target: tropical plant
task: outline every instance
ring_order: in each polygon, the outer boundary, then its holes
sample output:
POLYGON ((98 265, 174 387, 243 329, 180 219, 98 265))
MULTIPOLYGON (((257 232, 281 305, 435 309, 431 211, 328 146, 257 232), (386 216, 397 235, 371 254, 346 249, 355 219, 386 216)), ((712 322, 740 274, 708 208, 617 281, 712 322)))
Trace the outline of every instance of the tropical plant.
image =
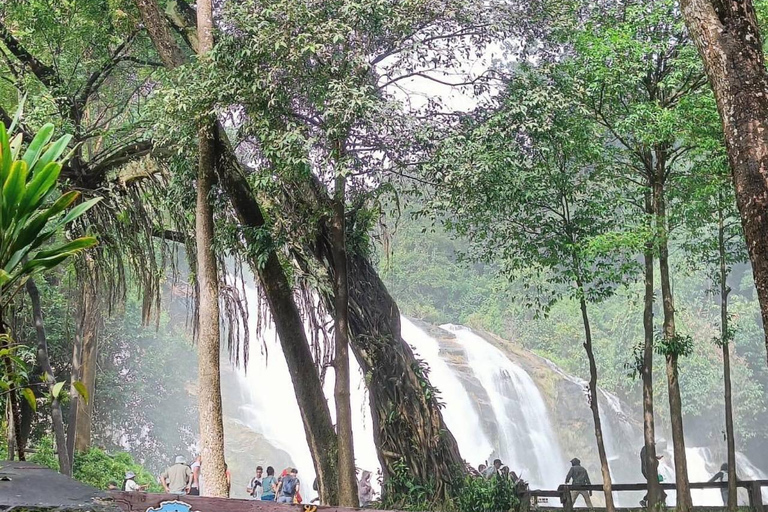
MULTIPOLYGON (((62 229, 89 210, 99 199, 82 202, 73 207, 81 195, 75 190, 60 195, 57 186, 64 160, 61 156, 72 138, 67 134, 52 142, 54 124, 45 124, 32 139, 22 155, 23 133, 13 135, 22 111, 20 107, 8 129, 0 122, 0 356, 4 360, 0 384, 8 395, 12 417, 11 427, 15 437, 14 445, 20 460, 24 459, 24 443, 20 436, 21 416, 18 391, 29 378, 24 362, 17 354, 21 347, 15 343, 3 319, 3 313, 19 291, 35 274, 51 269, 73 255, 96 244, 95 237, 86 236, 48 246, 62 229)), ((63 387, 63 383, 57 383, 47 376, 45 380, 53 399, 57 399, 63 387)), ((21 392, 32 408, 36 408, 35 394, 27 387, 21 392)))

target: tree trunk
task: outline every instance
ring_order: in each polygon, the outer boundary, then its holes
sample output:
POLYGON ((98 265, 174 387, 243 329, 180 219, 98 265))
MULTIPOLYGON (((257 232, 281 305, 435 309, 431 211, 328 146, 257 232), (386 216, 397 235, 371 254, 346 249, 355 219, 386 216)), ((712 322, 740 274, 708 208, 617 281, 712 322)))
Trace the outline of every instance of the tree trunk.
MULTIPOLYGON (((217 263, 212 244, 215 235, 212 202, 210 197, 215 177, 215 166, 214 119, 198 129, 199 164, 197 182, 196 221, 195 236, 196 240, 198 296, 198 366, 199 370, 198 391, 200 432, 202 445, 202 460, 201 473, 205 483, 204 494, 208 496, 229 497, 229 488, 226 477, 220 377, 220 342, 219 285, 217 263)), ((198 38, 200 42, 200 55, 204 60, 213 47, 213 17, 212 0, 197 0, 198 38)))
MULTIPOLYGON (((37 359, 49 391, 52 395, 54 385, 56 384, 50 362, 39 292, 33 279, 29 279, 25 285, 30 298, 37 337, 37 359)), ((52 412, 52 421, 60 470, 63 475, 72 476, 72 467, 66 444, 66 437, 61 406, 58 397, 53 397, 51 406, 52 412)))
POLYGON ((730 290, 727 284, 728 268, 726 260, 725 232, 722 196, 718 204, 718 232, 719 270, 721 301, 721 337, 723 356, 724 389, 728 474, 728 498, 727 507, 729 512, 735 512, 737 507, 736 466, 731 384, 730 365, 730 348, 731 336, 729 332, 728 297, 730 290))
MULTIPOLYGON (((276 252, 268 248, 265 254, 261 253, 251 257, 251 266, 258 274, 268 302, 290 373, 318 480, 318 490, 323 504, 334 505, 338 504, 336 458, 337 442, 328 406, 303 327, 302 319, 293 298, 293 291, 276 252)), ((247 244, 254 248, 271 246, 262 236, 266 228, 264 217, 232 149, 226 142, 226 134, 220 123, 216 126, 217 156, 222 160, 218 167, 220 180, 241 223, 249 228, 242 233, 247 244)), ((145 25, 154 27, 149 33, 164 65, 170 70, 184 63, 183 55, 176 45, 172 35, 155 0, 136 0, 145 25)))
POLYGON ((464 477, 465 466, 454 437, 445 424, 436 397, 426 395, 423 387, 428 381, 410 347, 400 336, 400 311, 370 262, 364 255, 349 253, 349 262, 351 346, 364 374, 368 387, 374 431, 374 438, 385 479, 394 474, 396 465, 403 462, 414 484, 428 486, 434 481, 434 499, 443 500, 449 496, 451 482, 464 477))
MULTIPOLYGON (((9 390, 7 391, 9 408, 8 435, 7 434, 8 454, 9 460, 13 460, 14 448, 20 461, 25 461, 25 448, 18 435, 21 431, 21 411, 17 389, 15 385, 11 384, 9 390)), ((0 317, 0 335, 5 339, 0 339, 0 348, 10 348, 12 342, 4 321, 0 317)), ((3 362, 6 372, 11 376, 14 372, 13 363, 10 357, 4 357, 3 362)))
MULTIPOLYGON (((648 510, 655 510, 660 499, 661 495, 658 479, 658 461, 656 457, 653 381, 654 331, 653 327, 654 287, 654 253, 653 240, 646 242, 644 255, 645 273, 644 311, 643 319, 644 333, 643 361, 641 370, 643 393, 643 423, 644 443, 646 456, 644 463, 648 488, 647 497, 648 510)), ((645 197, 646 212, 650 220, 653 213, 653 205, 650 190, 645 197)))
POLYGON ((346 178, 340 174, 336 177, 333 206, 332 231, 332 246, 334 266, 334 285, 335 377, 334 397, 335 397, 338 446, 339 504, 346 507, 359 507, 356 477, 350 397, 349 336, 349 293, 348 284, 345 215, 346 207, 345 196, 346 178))
MULTIPOLYGON (((666 351, 666 371, 667 375, 671 425, 674 451, 675 473, 677 496, 676 512, 689 512, 693 509, 688 479, 680 390, 678 376, 678 353, 674 351, 666 351)), ((659 250, 659 265, 664 317, 663 326, 663 335, 666 340, 676 340, 675 313, 670 277, 668 255, 668 234, 664 194, 663 173, 659 171, 654 187, 654 209, 656 221, 656 228, 659 250)))
POLYGON ((87 402, 78 394, 74 383, 80 381, 85 385, 91 399, 95 393, 95 383, 97 332, 101 319, 101 310, 97 293, 97 286, 93 283, 88 281, 91 277, 81 277, 82 283, 79 308, 80 321, 77 327, 73 346, 72 367, 70 383, 70 400, 69 419, 67 427, 67 448, 69 461, 74 464, 75 453, 87 450, 90 445, 90 438, 92 406, 92 399, 87 402))
POLYGON ((752 0, 726 2, 719 0, 681 0, 681 9, 687 26, 703 60, 706 71, 715 96, 722 123, 740 213, 762 315, 767 361, 768 357, 768 73, 765 68, 762 40, 752 0))
POLYGON ((84 400, 74 389, 72 395, 77 404, 77 411, 74 446, 75 453, 87 452, 91 445, 91 439, 93 408, 93 401, 96 391, 96 372, 98 352, 98 344, 102 315, 102 310, 99 304, 98 289, 98 284, 93 282, 84 282, 83 301, 83 306, 86 310, 88 315, 83 328, 79 372, 81 381, 88 393, 89 400, 84 400))
POLYGON ((615 508, 612 493, 612 483, 609 465, 604 442, 599 409, 599 404, 597 388, 597 371, 595 359, 593 351, 591 329, 588 314, 583 285, 579 279, 577 286, 580 293, 580 304, 585 336, 584 348, 587 354, 589 365, 590 376, 589 385, 590 407, 592 411, 595 434, 600 462, 603 481, 603 487, 605 498, 605 508, 607 512, 614 512, 615 508))

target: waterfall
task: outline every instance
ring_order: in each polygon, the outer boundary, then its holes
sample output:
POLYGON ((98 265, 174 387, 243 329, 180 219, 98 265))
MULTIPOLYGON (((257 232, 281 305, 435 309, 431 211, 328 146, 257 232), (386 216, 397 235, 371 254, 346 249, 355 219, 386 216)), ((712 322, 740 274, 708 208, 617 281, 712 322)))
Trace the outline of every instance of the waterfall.
MULTIPOLYGON (((473 464, 497 457, 529 482, 532 488, 558 488, 568 468, 550 418, 551 414, 563 421, 562 411, 551 412, 532 377, 501 350, 468 328, 454 325, 441 326, 453 339, 447 340, 434 337, 401 316, 402 336, 413 347, 415 354, 430 366, 430 381, 440 392, 445 422, 455 436, 462 455, 473 464)), ((239 472, 252 471, 256 464, 273 465, 278 473, 287 465, 298 467, 306 502, 316 496, 311 487, 315 474, 289 372, 273 326, 267 323, 259 336, 253 319, 250 344, 251 356, 247 373, 242 369, 235 371, 234 398, 225 396, 225 402, 235 403, 235 410, 228 419, 260 438, 258 445, 250 446, 250 438, 239 438, 227 447, 227 456, 240 459, 239 472)), ((601 390, 600 402, 607 452, 614 482, 641 483, 639 452, 642 442, 641 425, 632 422, 621 401, 615 396, 601 390)), ((379 462, 373 439, 373 427, 364 377, 355 359, 350 357, 351 395, 357 467, 377 473, 379 462)), ((581 416, 568 416, 571 425, 591 423, 585 391, 586 382, 564 372, 551 362, 542 359, 544 371, 551 371, 572 397, 567 407, 581 416)), ((690 481, 707 481, 720 467, 708 448, 693 447, 686 450, 690 481)), ((737 453, 737 468, 741 479, 767 479, 766 474, 755 466, 742 453, 737 453)), ((695 505, 721 505, 719 490, 696 490, 692 492, 695 505)), ((660 471, 666 482, 675 482, 671 446, 660 463, 660 471)), ((327 371, 324 387, 332 417, 336 415, 333 401, 333 368, 327 371)), ((636 504, 642 493, 614 493, 618 505, 636 504)), ((257 303, 257 291, 251 286, 245 286, 249 303, 257 303)), ((233 485, 233 495, 243 494, 238 485, 233 485)), ((674 493, 670 491, 667 503, 674 504, 674 493)), ((600 473, 592 475, 594 483, 600 481, 600 473)), ((768 502, 768 489, 763 489, 764 500, 768 502)), ((744 500, 745 492, 740 490, 740 503, 744 500)), ((234 479, 245 477, 233 473, 234 479)))
POLYGON ((555 488, 562 482, 567 467, 549 419, 547 408, 540 392, 530 376, 521 368, 508 359, 506 355, 484 339, 465 327, 447 324, 441 328, 453 333, 466 352, 470 366, 490 397, 490 403, 498 428, 499 436, 497 452, 502 461, 531 483, 532 487, 555 488))
POLYGON ((475 466, 487 460, 493 454, 493 447, 481 425, 479 414, 468 393, 454 372, 440 355, 440 348, 437 340, 430 336, 403 316, 401 322, 402 337, 414 348, 415 355, 428 362, 430 368, 429 381, 440 391, 440 399, 446 404, 442 411, 445 422, 456 439, 463 457, 475 466))

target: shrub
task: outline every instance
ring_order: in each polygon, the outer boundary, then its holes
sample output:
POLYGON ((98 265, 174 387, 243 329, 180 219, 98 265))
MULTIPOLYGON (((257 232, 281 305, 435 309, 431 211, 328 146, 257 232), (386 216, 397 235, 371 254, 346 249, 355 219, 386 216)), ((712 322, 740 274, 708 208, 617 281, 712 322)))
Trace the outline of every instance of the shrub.
MULTIPOLYGON (((130 454, 123 452, 111 455, 98 448, 91 448, 88 452, 76 454, 73 469, 73 475, 74 479, 101 489, 106 489, 110 481, 115 481, 121 487, 126 471, 133 471, 136 475, 136 482, 142 485, 150 483, 149 492, 161 492, 162 490, 155 477, 142 466, 136 463, 130 454)), ((58 462, 54 448, 54 444, 51 438, 42 438, 35 448, 35 453, 29 458, 30 462, 45 466, 55 470, 59 469, 58 462)))

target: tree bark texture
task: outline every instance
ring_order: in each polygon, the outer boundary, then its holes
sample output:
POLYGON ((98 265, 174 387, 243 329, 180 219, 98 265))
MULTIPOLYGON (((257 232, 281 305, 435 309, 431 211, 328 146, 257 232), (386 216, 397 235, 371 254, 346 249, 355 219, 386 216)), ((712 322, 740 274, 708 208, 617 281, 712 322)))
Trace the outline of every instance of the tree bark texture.
POLYGON ((612 492, 612 481, 604 441, 600 415, 597 385, 597 371, 595 359, 593 351, 591 328, 588 313, 586 300, 583 295, 584 288, 580 280, 577 284, 578 288, 582 294, 580 298, 580 305, 585 335, 584 348, 588 357, 590 374, 589 385, 589 392, 590 406, 593 417, 595 435, 601 467, 603 483, 603 489, 605 497, 605 508, 607 512, 615 512, 615 507, 612 492))
MULTIPOLYGON (((306 436, 318 479, 318 488, 321 500, 326 504, 338 504, 336 463, 337 451, 336 437, 328 406, 312 356, 300 314, 293 298, 293 291, 276 252, 269 247, 264 249, 267 253, 262 265, 257 255, 251 258, 251 265, 259 277, 267 299, 286 360, 301 414, 306 436)), ((266 225, 260 206, 254 196, 232 148, 227 143, 224 129, 219 123, 216 127, 216 153, 221 162, 217 167, 222 186, 227 194, 241 223, 250 229, 243 232, 247 243, 257 249, 262 243, 256 239, 253 232, 265 230, 266 225)), ((166 67, 172 69, 184 63, 183 54, 174 48, 175 42, 171 33, 155 0, 136 0, 145 24, 157 27, 149 34, 166 67)), ((194 23, 195 19, 187 19, 187 23, 194 23)))
POLYGON ((89 280, 91 276, 81 279, 82 285, 79 305, 78 309, 79 321, 75 334, 72 359, 72 369, 70 383, 70 393, 69 418, 67 429, 67 446, 69 462, 74 463, 75 453, 86 451, 90 447, 93 401, 86 402, 80 395, 75 386, 76 381, 82 382, 88 391, 89 397, 93 397, 95 393, 95 375, 96 367, 98 331, 102 320, 102 312, 97 291, 99 286, 89 280))
MULTIPOLYGON (((37 337, 37 361, 43 373, 43 377, 48 389, 51 394, 56 383, 50 363, 47 341, 39 291, 33 279, 29 279, 26 284, 27 292, 30 298, 37 337)), ((61 405, 58 397, 53 397, 51 404, 51 413, 57 454, 61 473, 68 476, 72 476, 72 466, 66 444, 66 436, 61 405)))
POLYGON ((721 197, 718 209, 718 232, 719 270, 721 305, 721 339, 723 355, 724 394, 728 470, 728 497, 727 508, 729 512, 736 512, 737 504, 736 469, 735 447, 731 382, 730 363, 730 355, 731 337, 729 333, 728 298, 730 290, 727 284, 727 279, 729 271, 726 259, 726 250, 724 216, 721 197))
POLYGON ((91 445, 91 440, 93 409, 93 402, 90 398, 95 396, 96 390, 96 372, 98 353, 98 342, 102 324, 102 311, 99 301, 97 282, 84 282, 83 301, 83 306, 87 312, 82 335, 82 341, 80 367, 80 380, 87 391, 89 397, 87 401, 76 392, 71 396, 77 400, 77 414, 75 432, 75 442, 74 447, 75 453, 81 453, 87 451, 91 445))
MULTIPOLYGON (((25 461, 25 447, 19 438, 19 434, 21 431, 21 410, 18 391, 16 386, 11 384, 8 394, 8 402, 9 415, 7 439, 8 451, 8 456, 9 460, 13 460, 14 448, 19 461, 25 461)), ((6 371, 9 375, 14 373, 13 362, 9 357, 3 357, 3 363, 6 371)), ((11 345, 11 338, 9 337, 0 342, 0 348, 9 348, 11 345)), ((0 319, 0 335, 4 335, 8 334, 6 326, 1 317, 0 319)))
POLYGON ((705 69, 714 93, 722 123, 736 195, 761 310, 765 336, 766 356, 768 362, 768 73, 765 68, 762 41, 752 0, 681 0, 681 9, 687 26, 703 60, 705 69))
MULTIPOLYGON (((202 449, 202 462, 201 471, 205 487, 201 490, 206 496, 229 497, 229 489, 226 476, 220 376, 220 338, 219 283, 217 262, 213 247, 213 241, 215 236, 213 210, 210 197, 215 179, 216 151, 214 139, 214 119, 198 129, 198 150, 199 164, 197 178, 196 221, 195 237, 196 241, 198 295, 198 365, 199 371, 198 386, 199 418, 202 449)), ((213 46, 213 11, 212 0, 197 0, 197 20, 200 57, 204 59, 213 46)))
MULTIPOLYGON (((669 350, 666 355, 666 367, 670 412, 670 420, 673 440, 677 499, 676 511, 681 512, 690 512, 692 508, 691 492, 688 483, 688 477, 680 391, 678 375, 678 353, 669 350)), ((663 335, 666 340, 675 340, 677 336, 675 324, 675 311, 670 278, 668 248, 668 234, 663 180, 659 178, 664 174, 658 173, 654 188, 654 211, 656 222, 656 229, 659 251, 659 266, 664 317, 663 324, 663 335)))
POLYGON ((335 377, 334 390, 338 444, 339 505, 349 507, 359 506, 355 468, 350 392, 349 339, 349 291, 348 284, 345 209, 345 189, 346 185, 344 176, 338 175, 335 181, 336 185, 334 193, 332 225, 332 246, 334 267, 334 313, 335 357, 334 361, 335 377))
MULTIPOLYGON (((656 457, 653 381, 654 334, 653 325, 654 289, 654 262, 653 243, 649 241, 646 245, 644 256, 645 271, 644 314, 643 322, 644 331, 643 361, 641 370, 643 395, 643 424, 644 442, 646 457, 644 462, 648 487, 647 500, 649 510, 655 510, 661 496, 658 478, 658 461, 656 457)), ((652 214, 650 193, 646 200, 646 209, 652 214)))

